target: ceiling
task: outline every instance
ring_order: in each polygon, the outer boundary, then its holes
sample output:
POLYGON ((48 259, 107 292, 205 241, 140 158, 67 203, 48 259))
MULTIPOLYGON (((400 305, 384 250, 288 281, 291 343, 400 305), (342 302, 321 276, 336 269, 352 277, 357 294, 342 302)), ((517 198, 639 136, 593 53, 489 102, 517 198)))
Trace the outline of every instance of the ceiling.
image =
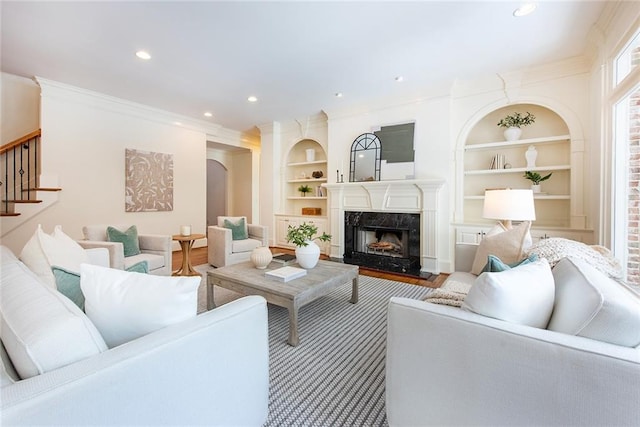
POLYGON ((419 97, 436 88, 449 86, 455 80, 507 72, 584 54, 590 27, 595 23, 606 2, 577 0, 573 1, 539 1, 535 13, 518 19, 511 14, 522 2, 502 1, 388 1, 320 2, 300 1, 101 2, 1 1, 1 60, 3 72, 29 77, 37 76, 106 94, 241 131, 254 131, 256 125, 308 116, 333 109, 361 105, 381 99, 407 99, 419 97), (145 62, 134 55, 142 48, 153 56, 145 62), (259 99, 253 104, 246 100, 251 94, 259 99), (202 115, 206 111, 213 113, 210 119, 202 115))

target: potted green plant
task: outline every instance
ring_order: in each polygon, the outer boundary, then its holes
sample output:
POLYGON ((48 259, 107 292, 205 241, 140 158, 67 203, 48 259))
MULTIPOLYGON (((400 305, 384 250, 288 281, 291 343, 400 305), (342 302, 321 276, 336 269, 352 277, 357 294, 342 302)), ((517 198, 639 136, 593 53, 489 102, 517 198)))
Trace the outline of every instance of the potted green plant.
POLYGON ((515 112, 512 114, 506 116, 498 122, 497 126, 505 128, 504 134, 506 141, 514 141, 519 139, 521 134, 521 127, 530 125, 535 122, 535 116, 528 111, 524 116, 519 112, 515 112))
POLYGON ((286 238, 287 242, 293 243, 296 247, 295 251, 298 264, 302 267, 309 269, 315 267, 319 259, 320 253, 320 249, 314 240, 319 240, 325 242, 330 240, 332 236, 324 232, 318 236, 317 233, 317 226, 305 222, 296 226, 289 225, 286 238))
POLYGON ((307 196, 306 195, 306 193, 310 193, 312 190, 310 186, 306 185, 301 185, 298 187, 298 191, 301 192, 303 197, 307 196))
POLYGON ((549 179, 552 175, 552 173, 547 174, 549 175, 542 176, 537 172, 526 171, 524 175, 522 176, 524 177, 532 182, 532 189, 534 193, 539 193, 540 191, 540 183, 549 179))

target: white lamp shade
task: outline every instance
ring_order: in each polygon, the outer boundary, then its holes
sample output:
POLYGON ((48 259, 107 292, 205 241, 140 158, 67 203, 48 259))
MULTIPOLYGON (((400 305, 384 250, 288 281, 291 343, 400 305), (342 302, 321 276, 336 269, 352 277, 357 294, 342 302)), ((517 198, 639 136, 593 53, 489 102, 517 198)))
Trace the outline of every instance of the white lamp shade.
POLYGON ((484 218, 500 220, 510 220, 523 221, 528 220, 532 221, 536 219, 533 194, 532 190, 528 189, 503 189, 501 190, 489 190, 485 191, 485 195, 483 213, 484 218))

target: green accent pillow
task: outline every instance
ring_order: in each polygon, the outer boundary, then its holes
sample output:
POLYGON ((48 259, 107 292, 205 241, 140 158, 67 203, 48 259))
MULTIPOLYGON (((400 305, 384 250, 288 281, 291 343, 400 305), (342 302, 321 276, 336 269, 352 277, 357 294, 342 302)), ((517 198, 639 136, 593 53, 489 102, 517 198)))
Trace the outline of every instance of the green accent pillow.
POLYGON ((80 286, 80 275, 56 266, 51 267, 55 280, 57 290, 68 298, 74 303, 83 311, 84 311, 85 298, 80 286))
POLYGON ((119 242, 123 244, 124 248, 124 256, 127 257, 137 255, 141 253, 139 246, 137 229, 135 225, 133 225, 123 232, 111 226, 107 227, 107 233, 108 241, 115 242, 119 242))
POLYGON ((147 274, 149 272, 148 269, 148 262, 146 261, 141 261, 125 269, 126 271, 131 272, 143 273, 147 274))
POLYGON ((245 218, 240 218, 237 224, 234 223, 224 218, 224 228, 231 229, 232 233, 232 240, 243 240, 248 238, 248 234, 246 230, 245 222, 245 218))
POLYGON ((509 264, 503 262, 497 257, 493 255, 488 255, 488 262, 484 267, 481 272, 500 272, 504 271, 509 270, 518 266, 528 264, 534 262, 538 260, 537 254, 531 254, 528 258, 509 264))

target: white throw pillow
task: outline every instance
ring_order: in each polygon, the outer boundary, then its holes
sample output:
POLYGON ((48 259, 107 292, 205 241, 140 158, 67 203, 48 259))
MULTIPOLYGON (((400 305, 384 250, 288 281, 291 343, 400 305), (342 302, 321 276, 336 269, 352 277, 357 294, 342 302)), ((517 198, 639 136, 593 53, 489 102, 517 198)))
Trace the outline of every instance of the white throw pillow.
POLYGON ((478 277, 465 298, 462 308, 482 315, 514 323, 541 328, 546 328, 553 309, 555 288, 553 276, 549 264, 544 258, 532 263, 521 265, 509 270, 493 273, 489 272, 483 273, 478 277))
POLYGON ((24 247, 20 255, 20 260, 47 285, 54 289, 56 288, 55 278, 50 267, 55 266, 64 268, 66 270, 79 274, 80 270, 80 264, 89 262, 88 256, 83 248, 76 242, 64 233, 59 225, 55 227, 54 232, 50 235, 44 232, 40 224, 39 224, 34 234, 24 247))
POLYGON ((524 258, 525 251, 532 245, 532 239, 530 233, 531 222, 525 220, 517 226, 510 229, 506 229, 500 224, 492 229, 480 243, 477 250, 472 267, 471 274, 479 275, 487 263, 489 255, 493 255, 499 258, 505 263, 509 264, 519 261, 524 258))
POLYGON ((623 346, 634 347, 640 345, 640 297, 624 286, 611 279, 584 260, 570 257, 560 260, 553 270, 556 287, 556 294, 554 310, 548 326, 549 330, 580 336, 623 346))
POLYGON ((83 312, 73 303, 62 294, 44 285, 23 263, 16 260, 8 262, 3 256, 0 285, 0 313, 1 317, 0 336, 7 352, 19 376, 23 379, 47 372, 97 354, 107 349, 106 344, 94 326, 83 312))
POLYGON ((84 264, 81 268, 81 288, 85 298, 85 310, 88 316, 102 335, 107 345, 111 348, 172 324, 180 322, 195 316, 197 312, 197 291, 201 281, 200 276, 190 277, 167 277, 136 273, 84 264))

